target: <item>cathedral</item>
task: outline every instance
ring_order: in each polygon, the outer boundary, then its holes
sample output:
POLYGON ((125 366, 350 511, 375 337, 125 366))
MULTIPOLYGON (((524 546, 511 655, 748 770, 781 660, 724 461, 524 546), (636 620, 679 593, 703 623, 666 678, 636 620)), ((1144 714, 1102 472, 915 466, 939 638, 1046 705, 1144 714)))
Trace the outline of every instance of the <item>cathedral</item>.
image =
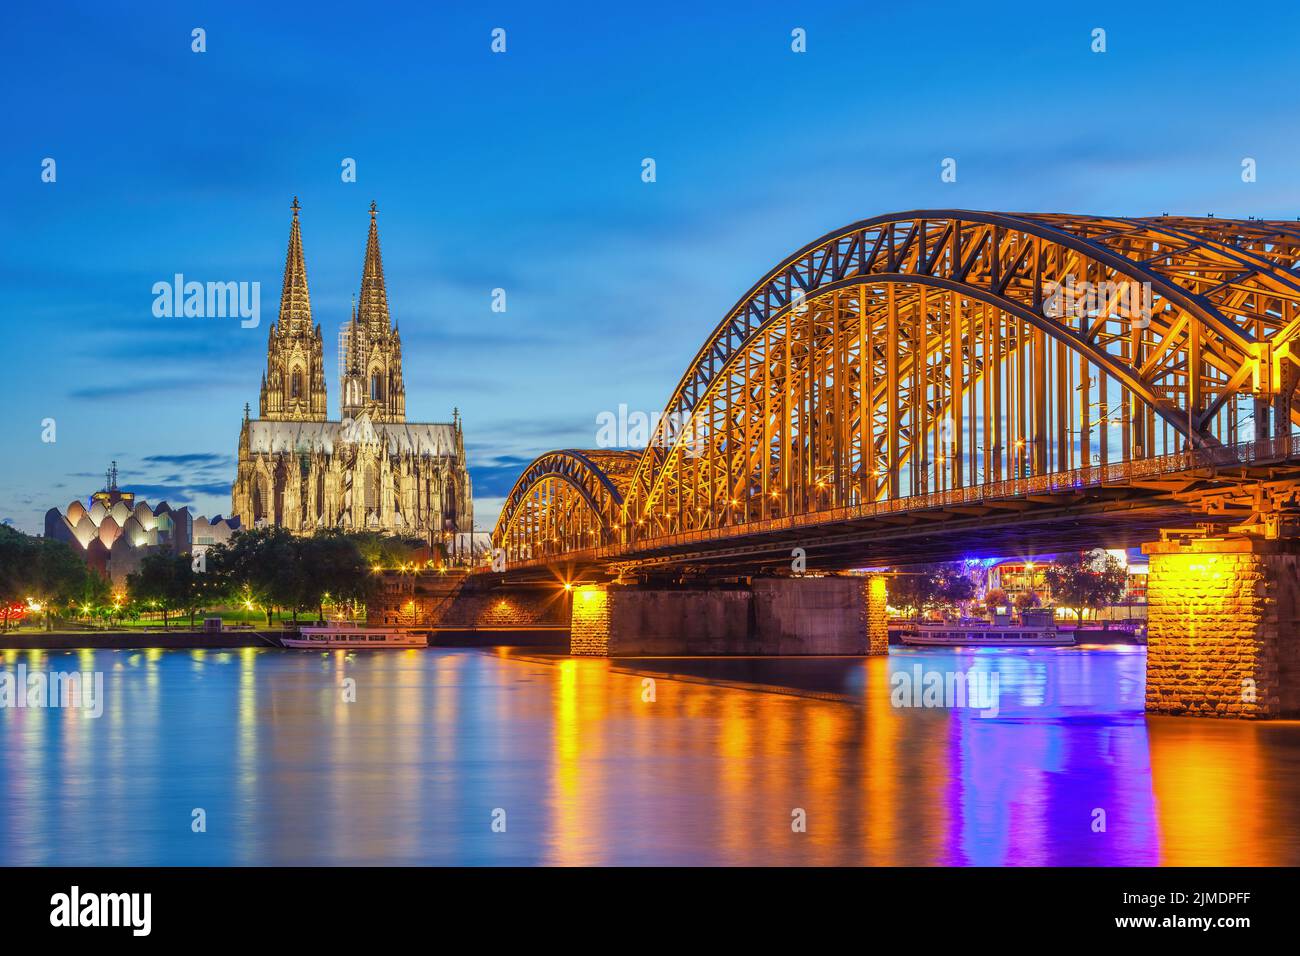
POLYGON ((376 531, 420 538, 431 544, 472 530, 472 499, 460 418, 454 411, 452 423, 408 423, 399 330, 390 318, 377 229, 377 209, 372 202, 360 292, 340 336, 340 420, 329 420, 321 327, 313 322, 299 219, 299 205, 295 197, 278 319, 270 331, 257 417, 253 419, 246 404, 239 438, 237 475, 232 488, 232 514, 246 527, 278 525, 303 534, 325 528, 376 531))

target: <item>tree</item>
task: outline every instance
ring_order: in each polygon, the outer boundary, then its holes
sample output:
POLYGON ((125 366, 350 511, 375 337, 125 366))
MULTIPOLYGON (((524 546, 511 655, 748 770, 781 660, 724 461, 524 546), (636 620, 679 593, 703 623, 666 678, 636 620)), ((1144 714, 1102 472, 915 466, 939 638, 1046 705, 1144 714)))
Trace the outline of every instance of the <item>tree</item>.
POLYGON ((272 623, 277 607, 295 609, 300 605, 305 588, 304 574, 294 536, 280 526, 239 531, 227 546, 207 552, 209 567, 216 561, 230 590, 246 592, 252 602, 262 607, 265 612, 268 626, 272 623))
POLYGON ((7 526, 0 526, 0 601, 4 607, 4 627, 8 627, 13 607, 30 603, 42 608, 48 627, 52 626, 52 613, 57 609, 66 609, 70 602, 98 592, 100 577, 87 567, 77 553, 65 542, 27 535, 7 526))
POLYGON ((426 546, 422 540, 381 534, 376 532, 362 531, 349 536, 355 543, 365 561, 372 567, 380 567, 386 569, 400 568, 415 561, 424 550, 426 546))
POLYGON ((299 611, 314 611, 322 618, 326 599, 342 603, 364 601, 370 596, 376 582, 371 567, 409 564, 413 555, 410 542, 373 533, 351 534, 336 530, 322 530, 310 537, 296 537, 283 528, 265 528, 238 532, 227 546, 214 547, 207 552, 208 570, 215 573, 225 594, 247 594, 250 601, 264 608, 270 625, 276 609, 290 610, 296 623, 299 611))
POLYGON ((1123 594, 1127 579, 1127 571, 1114 556, 1104 552, 1071 554, 1060 558, 1045 570, 1044 577, 1054 600, 1062 606, 1075 611, 1077 618, 1081 623, 1086 609, 1097 609, 1117 602, 1123 594))
POLYGON ((1030 590, 1025 590, 1017 594, 1014 601, 1015 606, 1017 610, 1023 611, 1041 606, 1041 600, 1037 592, 1030 590))
POLYGON ((191 628, 195 627, 195 618, 198 612, 225 602, 230 598, 232 591, 231 582, 221 555, 213 559, 214 547, 204 552, 199 571, 194 569, 194 560, 192 556, 185 557, 189 570, 184 573, 186 584, 182 609, 189 613, 191 628))
POLYGON ((13 608, 24 605, 31 594, 32 572, 36 562, 37 540, 6 525, 0 525, 0 601, 3 605, 3 629, 8 629, 13 608))
POLYGON ((52 626, 51 610, 56 607, 66 609, 89 585, 88 578, 97 577, 95 572, 89 569, 81 558, 67 543, 47 538, 39 538, 39 543, 36 580, 33 588, 35 595, 45 608, 47 623, 52 626))
POLYGON ((303 592, 300 596, 302 609, 315 609, 320 619, 324 617, 324 603, 327 598, 339 603, 364 601, 371 595, 374 579, 371 573, 371 566, 366 560, 355 538, 340 531, 325 530, 298 541, 299 559, 306 571, 303 592))
POLYGON ((900 571, 891 579, 889 589, 890 601, 897 607, 911 610, 916 617, 929 608, 942 605, 959 605, 972 599, 976 591, 976 585, 965 565, 960 562, 923 565, 908 571, 900 571))
POLYGON ((976 583, 965 565, 959 562, 941 565, 936 572, 937 597, 946 605, 962 606, 974 598, 977 588, 976 583))
POLYGON ((1008 596, 1005 590, 998 588, 993 588, 986 592, 983 603, 986 609, 989 613, 996 613, 996 610, 1007 605, 1008 601, 1008 596))
POLYGON ((888 580, 888 594, 890 602, 898 607, 912 612, 913 617, 918 617, 934 600, 937 593, 937 586, 933 571, 933 566, 925 566, 912 570, 899 571, 888 580))
POLYGON ((93 572, 86 573, 76 600, 86 615, 102 616, 102 609, 108 605, 111 594, 111 587, 109 582, 98 574, 93 572))
POLYGON ((177 610, 190 610, 193 606, 193 572, 189 557, 168 552, 161 552, 145 556, 141 561, 140 570, 127 575, 127 587, 133 601, 140 602, 162 610, 164 629, 168 627, 168 613, 177 610))

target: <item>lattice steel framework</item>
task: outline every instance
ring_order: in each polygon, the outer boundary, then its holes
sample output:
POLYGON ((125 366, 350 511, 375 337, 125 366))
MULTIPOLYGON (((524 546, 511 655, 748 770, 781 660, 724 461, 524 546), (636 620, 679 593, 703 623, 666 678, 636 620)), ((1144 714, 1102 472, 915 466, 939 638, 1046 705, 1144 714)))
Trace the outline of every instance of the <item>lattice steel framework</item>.
MULTIPOLYGON (((1290 433, 1297 420, 1295 343, 1300 332, 1300 223, 1185 218, 1121 219, 1065 215, 1018 215, 942 210, 880 216, 829 234, 786 258, 750 289, 706 340, 664 409, 659 430, 632 466, 620 455, 617 515, 607 510, 615 500, 588 493, 558 500, 588 504, 589 516, 576 507, 552 509, 551 546, 613 536, 630 549, 671 534, 743 528, 752 522, 1159 456, 1290 433)), ((528 482, 591 483, 547 471, 562 464, 545 455, 522 476, 497 525, 498 546, 513 532, 512 554, 536 553, 542 537, 522 535, 514 512, 528 497, 528 482)))
POLYGON ((638 452, 598 450, 560 450, 543 455, 531 463, 512 488, 494 532, 494 546, 505 549, 510 561, 531 560, 617 542, 620 534, 623 494, 639 456, 638 452))

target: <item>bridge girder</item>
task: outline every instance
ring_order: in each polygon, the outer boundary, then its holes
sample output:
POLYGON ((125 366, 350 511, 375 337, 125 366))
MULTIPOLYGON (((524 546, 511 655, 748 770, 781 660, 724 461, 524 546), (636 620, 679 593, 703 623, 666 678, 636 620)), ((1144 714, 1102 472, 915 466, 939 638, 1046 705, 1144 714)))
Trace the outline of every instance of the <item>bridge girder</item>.
MULTIPOLYGON (((672 535, 739 533, 750 524, 986 484, 1145 460, 1267 436, 1269 415, 1289 432, 1295 404, 1295 343, 1300 337, 1300 229, 1290 223, 1161 217, 1144 219, 930 210, 875 217, 825 235, 777 264, 736 303, 704 343, 671 397, 645 452, 602 462, 618 470, 618 485, 590 474, 596 453, 561 452, 539 458, 516 485, 497 525, 498 548, 533 520, 540 490, 561 482, 575 493, 553 495, 550 516, 633 550, 672 535), (533 487, 528 519, 519 517, 533 487)), ((584 540, 565 532, 570 551, 584 540)))
POLYGON ((559 555, 571 550, 609 544, 618 539, 626 479, 639 456, 636 452, 568 449, 550 452, 534 460, 514 484, 493 533, 494 548, 505 548, 508 561, 534 560, 547 555, 559 555))

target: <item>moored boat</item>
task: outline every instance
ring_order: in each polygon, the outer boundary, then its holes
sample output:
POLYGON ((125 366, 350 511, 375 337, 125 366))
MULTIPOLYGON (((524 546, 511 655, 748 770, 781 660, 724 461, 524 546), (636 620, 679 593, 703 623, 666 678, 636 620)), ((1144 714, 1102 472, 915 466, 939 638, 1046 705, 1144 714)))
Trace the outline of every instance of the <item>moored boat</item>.
POLYGON ((1076 642, 1071 634, 1059 631, 1049 611, 1025 612, 1019 624, 1003 623, 991 623, 985 620, 963 620, 956 623, 922 623, 901 634, 903 644, 914 646, 994 646, 998 647, 1037 646, 1073 646, 1076 642))
POLYGON ((324 650, 337 649, 373 649, 427 647, 428 639, 425 633, 396 628, 368 627, 340 623, 320 626, 301 627, 297 635, 282 638, 283 645, 287 648, 324 650))

